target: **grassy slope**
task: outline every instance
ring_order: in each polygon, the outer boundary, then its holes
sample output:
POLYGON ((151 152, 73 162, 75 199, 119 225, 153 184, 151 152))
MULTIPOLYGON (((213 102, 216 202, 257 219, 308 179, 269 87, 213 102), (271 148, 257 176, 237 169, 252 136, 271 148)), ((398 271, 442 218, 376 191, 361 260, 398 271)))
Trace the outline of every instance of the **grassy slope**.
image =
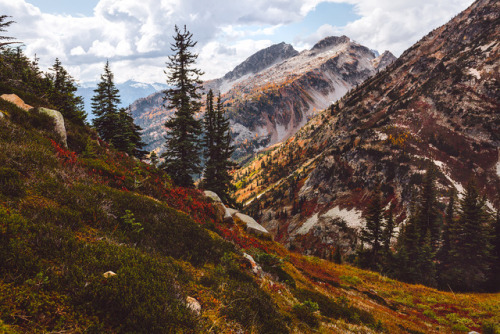
MULTIPOLYGON (((380 331, 391 333, 438 333, 476 329, 489 322, 500 322, 500 295, 466 295, 441 292, 423 287, 400 283, 369 272, 291 253, 272 241, 255 239, 237 225, 226 225, 214 221, 214 211, 210 203, 197 191, 172 187, 167 176, 153 168, 122 155, 98 142, 89 130, 67 123, 69 150, 62 148, 52 132, 50 118, 32 112, 28 114, 6 102, 0 102, 0 109, 8 114, 10 120, 0 120, 0 332, 14 333, 71 332, 198 333, 233 333, 239 331, 261 333, 315 332, 326 333, 368 333, 380 331), (243 251, 252 254, 268 274, 255 276, 242 255, 243 251), (188 295, 196 298, 202 305, 202 316, 194 315, 183 302, 188 295), (105 279, 102 274, 110 270, 118 275, 105 279)), ((35 97, 20 96, 35 106, 44 104, 35 97)))

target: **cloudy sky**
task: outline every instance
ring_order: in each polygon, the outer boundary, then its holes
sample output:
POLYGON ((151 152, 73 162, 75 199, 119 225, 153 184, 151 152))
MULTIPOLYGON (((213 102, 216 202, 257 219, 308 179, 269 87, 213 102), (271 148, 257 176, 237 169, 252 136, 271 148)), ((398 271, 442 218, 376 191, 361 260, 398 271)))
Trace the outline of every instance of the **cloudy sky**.
POLYGON ((41 68, 47 69, 57 56, 71 74, 83 85, 97 81, 105 63, 108 58, 117 83, 132 80, 148 83, 165 82, 163 71, 172 40, 174 25, 186 25, 198 43, 196 50, 199 54, 198 65, 205 73, 204 79, 220 77, 255 52, 272 44, 282 42, 290 43, 299 51, 310 47, 320 39, 327 36, 344 34, 367 47, 380 51, 389 50, 397 56, 433 29, 443 24, 470 5, 473 0, 139 0, 0 0, 0 15, 10 15, 17 22, 10 27, 7 34, 23 42, 26 54, 39 56, 41 68))

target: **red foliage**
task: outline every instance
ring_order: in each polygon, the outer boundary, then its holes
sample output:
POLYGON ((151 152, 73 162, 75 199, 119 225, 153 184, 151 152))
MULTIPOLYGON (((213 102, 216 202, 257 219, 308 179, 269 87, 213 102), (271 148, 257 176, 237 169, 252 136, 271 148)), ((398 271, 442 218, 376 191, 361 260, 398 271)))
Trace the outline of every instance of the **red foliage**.
POLYGON ((54 140, 50 139, 52 145, 55 149, 58 157, 63 165, 75 165, 77 162, 77 157, 76 153, 68 150, 62 147, 56 142, 54 140))

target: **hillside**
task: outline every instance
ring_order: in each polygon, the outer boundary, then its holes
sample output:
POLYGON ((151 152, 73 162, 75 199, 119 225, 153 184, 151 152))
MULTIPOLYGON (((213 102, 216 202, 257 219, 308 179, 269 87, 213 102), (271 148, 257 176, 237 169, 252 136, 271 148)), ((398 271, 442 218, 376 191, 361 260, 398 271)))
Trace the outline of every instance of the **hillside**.
POLYGON ((284 143, 271 148, 236 174, 237 197, 247 205, 247 211, 259 215, 259 221, 284 244, 310 254, 324 256, 325 252, 340 245, 346 254, 352 254, 357 246, 356 234, 364 223, 362 213, 378 185, 382 185, 384 205, 391 203, 395 206, 396 221, 400 224, 407 218, 429 162, 436 168, 440 209, 443 213, 451 187, 462 193, 469 180, 474 177, 488 200, 487 204, 490 209, 499 208, 498 195, 500 191, 500 106, 499 93, 500 14, 498 1, 480 0, 443 26, 433 31, 401 55, 397 61, 378 74, 368 80, 312 120, 295 135, 284 143))
MULTIPOLYGON (((345 36, 326 38, 320 41, 310 50, 306 50, 299 53, 290 45, 283 43, 277 44, 256 53, 228 73, 222 78, 205 82, 203 87, 204 91, 211 89, 222 92, 222 98, 230 120, 234 144, 237 148, 234 157, 240 158, 252 156, 255 151, 275 144, 291 136, 314 115, 341 97, 349 90, 391 63, 395 58, 389 51, 377 57, 366 47, 356 43, 345 36)), ((143 137, 150 150, 161 148, 165 131, 163 124, 172 112, 163 108, 163 94, 159 92, 137 101, 131 105, 132 114, 137 123, 145 130, 143 137)))
POLYGON ((0 333, 63 333, 322 333, 458 333, 469 330, 494 331, 494 323, 500 321, 499 294, 455 294, 401 283, 374 273, 290 252, 266 236, 258 237, 246 231, 244 223, 236 218, 224 219, 219 210, 221 206, 198 190, 178 188, 159 170, 116 151, 103 142, 87 127, 64 120, 65 141, 60 130, 55 131, 54 119, 40 108, 48 105, 42 98, 3 85, 0 94, 17 94, 16 104, 0 99, 0 279, 0 333), (25 106, 20 99, 34 107, 25 106))

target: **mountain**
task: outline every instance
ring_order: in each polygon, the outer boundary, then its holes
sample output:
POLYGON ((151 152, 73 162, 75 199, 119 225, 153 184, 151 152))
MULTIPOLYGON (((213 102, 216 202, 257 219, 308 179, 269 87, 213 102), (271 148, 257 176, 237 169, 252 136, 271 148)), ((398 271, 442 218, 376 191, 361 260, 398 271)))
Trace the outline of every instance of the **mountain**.
POLYGON ((454 188, 461 194, 466 183, 473 177, 488 200, 487 206, 499 208, 498 195, 500 191, 500 64, 499 60, 500 44, 500 4, 496 1, 481 0, 443 26, 434 30, 402 54, 400 58, 378 74, 367 80, 314 118, 295 135, 282 144, 273 146, 236 174, 239 200, 246 203, 247 211, 259 215, 259 221, 287 246, 311 254, 324 256, 326 249, 341 246, 347 254, 353 254, 358 244, 357 233, 364 224, 363 212, 377 187, 381 185, 385 205, 391 203, 395 206, 396 220, 401 226, 408 216, 417 189, 422 183, 422 176, 430 161, 437 170, 438 196, 443 211, 449 189, 454 188))
MULTIPOLYGON (((290 45, 282 43, 271 46, 254 54, 222 78, 205 82, 204 91, 211 89, 221 92, 225 107, 231 122, 234 144, 237 148, 234 157, 239 158, 253 155, 255 151, 275 144, 291 136, 318 111, 330 105, 353 87, 383 68, 395 58, 389 51, 378 57, 369 49, 354 42, 344 35, 340 37, 329 37, 319 42, 311 49, 299 53, 290 45)), ((144 140, 148 145, 147 150, 159 149, 163 143, 164 130, 163 124, 171 112, 163 108, 162 93, 155 93, 132 104, 132 113, 135 120, 145 131, 144 140)))
MULTIPOLYGON (((119 90, 119 94, 121 99, 121 103, 118 107, 127 107, 131 104, 138 99, 164 89, 167 87, 165 84, 147 84, 130 80, 120 84, 116 84, 116 86, 119 90)), ((91 112, 91 100, 94 95, 94 90, 98 84, 92 85, 87 83, 83 86, 79 87, 77 93, 78 95, 84 97, 85 109, 90 119, 94 117, 91 112)))
POLYGON ((47 103, 42 98, 1 84, 0 94, 9 94, 9 101, 0 97, 0 146, 5 149, 0 155, 0 332, 8 334, 29 333, 274 333, 415 333, 447 333, 473 330, 494 331, 499 312, 499 294, 452 294, 416 285, 405 284, 371 272, 291 252, 272 240, 263 228, 241 213, 224 214, 228 211, 216 195, 174 186, 162 171, 115 150, 97 138, 90 128, 64 120, 68 148, 64 147, 62 138, 56 131, 51 117, 39 111, 47 103), (27 106, 24 101, 35 107, 26 111, 27 106))

